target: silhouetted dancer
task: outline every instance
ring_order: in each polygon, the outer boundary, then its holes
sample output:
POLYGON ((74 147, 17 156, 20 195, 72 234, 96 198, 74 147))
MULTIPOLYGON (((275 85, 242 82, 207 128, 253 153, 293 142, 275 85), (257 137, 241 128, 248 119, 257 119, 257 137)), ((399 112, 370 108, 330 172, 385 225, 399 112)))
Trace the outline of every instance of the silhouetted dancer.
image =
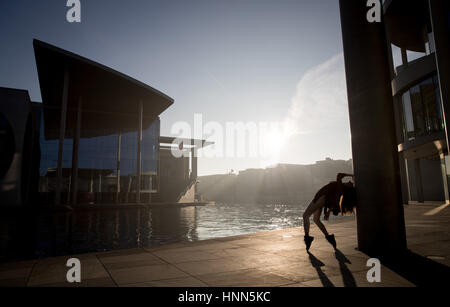
POLYGON ((331 211, 335 215, 353 213, 354 209, 356 206, 356 194, 354 186, 352 182, 342 183, 342 179, 346 177, 354 177, 354 175, 339 173, 336 181, 331 182, 319 190, 312 201, 304 212, 303 217, 304 228, 305 234, 304 239, 307 251, 309 249, 314 239, 314 237, 309 236, 310 224, 309 218, 314 215, 313 219, 315 223, 324 234, 328 242, 336 249, 336 241, 333 234, 329 235, 324 225, 320 220, 321 213, 323 207, 324 214, 324 218, 327 222, 331 211), (344 196, 344 199, 341 203, 341 197, 344 196))

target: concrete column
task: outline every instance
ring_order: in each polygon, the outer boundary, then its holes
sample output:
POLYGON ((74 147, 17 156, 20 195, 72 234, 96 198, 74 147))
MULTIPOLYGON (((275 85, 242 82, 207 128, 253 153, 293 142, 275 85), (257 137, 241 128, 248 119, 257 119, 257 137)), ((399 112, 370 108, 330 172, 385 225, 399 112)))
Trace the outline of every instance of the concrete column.
POLYGON ((375 256, 385 256, 406 250, 406 240, 403 207, 402 203, 400 177, 392 95, 387 45, 383 23, 369 23, 366 18, 368 9, 366 0, 340 0, 341 22, 342 28, 348 97, 350 117, 355 177, 358 201, 357 218, 358 240, 359 249, 367 254, 375 256))
POLYGON ((63 172, 62 168, 63 150, 66 127, 67 107, 68 102, 69 80, 69 70, 66 68, 64 72, 64 81, 63 88, 62 103, 60 123, 59 139, 58 146, 58 151, 57 174, 57 179, 55 195, 55 205, 61 205, 61 193, 63 176, 62 172, 63 172))
POLYGON ((422 175, 420 163, 420 159, 416 159, 414 160, 414 164, 416 180, 417 201, 420 203, 424 203, 423 184, 422 179, 422 175))
POLYGON ((450 113, 450 37, 449 20, 450 4, 448 0, 429 0, 430 14, 434 36, 434 40, 436 51, 435 53, 437 65, 438 75, 440 86, 446 132, 447 144, 449 144, 449 129, 448 124, 450 113))

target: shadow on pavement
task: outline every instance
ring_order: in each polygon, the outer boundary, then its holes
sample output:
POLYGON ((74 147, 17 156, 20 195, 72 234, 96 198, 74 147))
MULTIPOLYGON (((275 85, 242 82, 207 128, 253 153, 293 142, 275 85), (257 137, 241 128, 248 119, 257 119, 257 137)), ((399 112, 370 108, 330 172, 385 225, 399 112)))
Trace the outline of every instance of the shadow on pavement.
POLYGON ((325 266, 326 265, 317 258, 310 252, 308 251, 309 258, 312 265, 316 270, 319 277, 324 287, 335 287, 334 284, 333 284, 322 270, 321 267, 325 266))
MULTIPOLYGON (((356 282, 350 270, 348 269, 347 264, 351 264, 351 261, 340 251, 337 248, 335 251, 335 256, 339 263, 339 266, 344 286, 345 287, 357 287, 356 282)), ((308 251, 309 258, 312 266, 316 269, 318 275, 324 287, 335 287, 335 286, 326 275, 322 270, 322 267, 326 265, 311 253, 308 251)))
POLYGON ((348 268, 346 264, 351 264, 351 262, 340 250, 336 249, 335 252, 335 256, 337 260, 338 260, 342 278, 343 279, 344 287, 356 287, 357 285, 352 273, 351 272, 348 268))
POLYGON ((449 267, 422 256, 409 251, 408 251, 400 255, 387 257, 380 257, 381 263, 388 268, 417 286, 424 287, 444 287, 448 286, 448 279, 450 276, 450 271, 449 267))

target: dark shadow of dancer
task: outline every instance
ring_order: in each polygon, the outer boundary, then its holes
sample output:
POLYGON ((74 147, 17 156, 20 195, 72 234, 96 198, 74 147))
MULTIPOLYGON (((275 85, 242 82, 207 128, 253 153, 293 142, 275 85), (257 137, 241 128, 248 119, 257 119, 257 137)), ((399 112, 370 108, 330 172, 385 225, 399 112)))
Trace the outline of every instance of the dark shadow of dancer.
POLYGON ((325 266, 326 265, 317 258, 310 252, 308 251, 309 258, 312 265, 316 270, 319 277, 324 287, 335 287, 334 284, 333 284, 322 270, 321 267, 325 266))
POLYGON ((338 260, 342 278, 343 279, 344 287, 357 287, 356 282, 351 272, 348 268, 346 264, 351 264, 351 262, 342 252, 337 249, 335 251, 335 256, 337 260, 338 260))
MULTIPOLYGON (((422 256, 409 251, 397 254, 396 256, 386 257, 379 257, 382 264, 415 285, 421 287, 432 287, 436 288, 445 287, 448 285, 448 278, 450 275, 450 268, 447 266, 422 256)), ((383 280, 383 275, 381 275, 381 279, 383 280)))

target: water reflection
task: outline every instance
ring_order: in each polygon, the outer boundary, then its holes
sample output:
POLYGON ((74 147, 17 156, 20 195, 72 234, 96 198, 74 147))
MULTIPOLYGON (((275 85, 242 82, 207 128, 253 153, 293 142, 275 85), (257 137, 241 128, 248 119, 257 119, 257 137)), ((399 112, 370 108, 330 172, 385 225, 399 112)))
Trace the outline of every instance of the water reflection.
POLYGON ((293 227, 301 226, 302 222, 301 218, 304 208, 298 205, 284 205, 280 204, 264 205, 242 205, 218 204, 214 206, 154 209, 128 209, 79 211, 68 213, 42 213, 38 215, 25 214, 4 216, 0 217, 0 261, 12 260, 81 253, 117 249, 141 247, 148 247, 184 241, 193 241, 293 227))

